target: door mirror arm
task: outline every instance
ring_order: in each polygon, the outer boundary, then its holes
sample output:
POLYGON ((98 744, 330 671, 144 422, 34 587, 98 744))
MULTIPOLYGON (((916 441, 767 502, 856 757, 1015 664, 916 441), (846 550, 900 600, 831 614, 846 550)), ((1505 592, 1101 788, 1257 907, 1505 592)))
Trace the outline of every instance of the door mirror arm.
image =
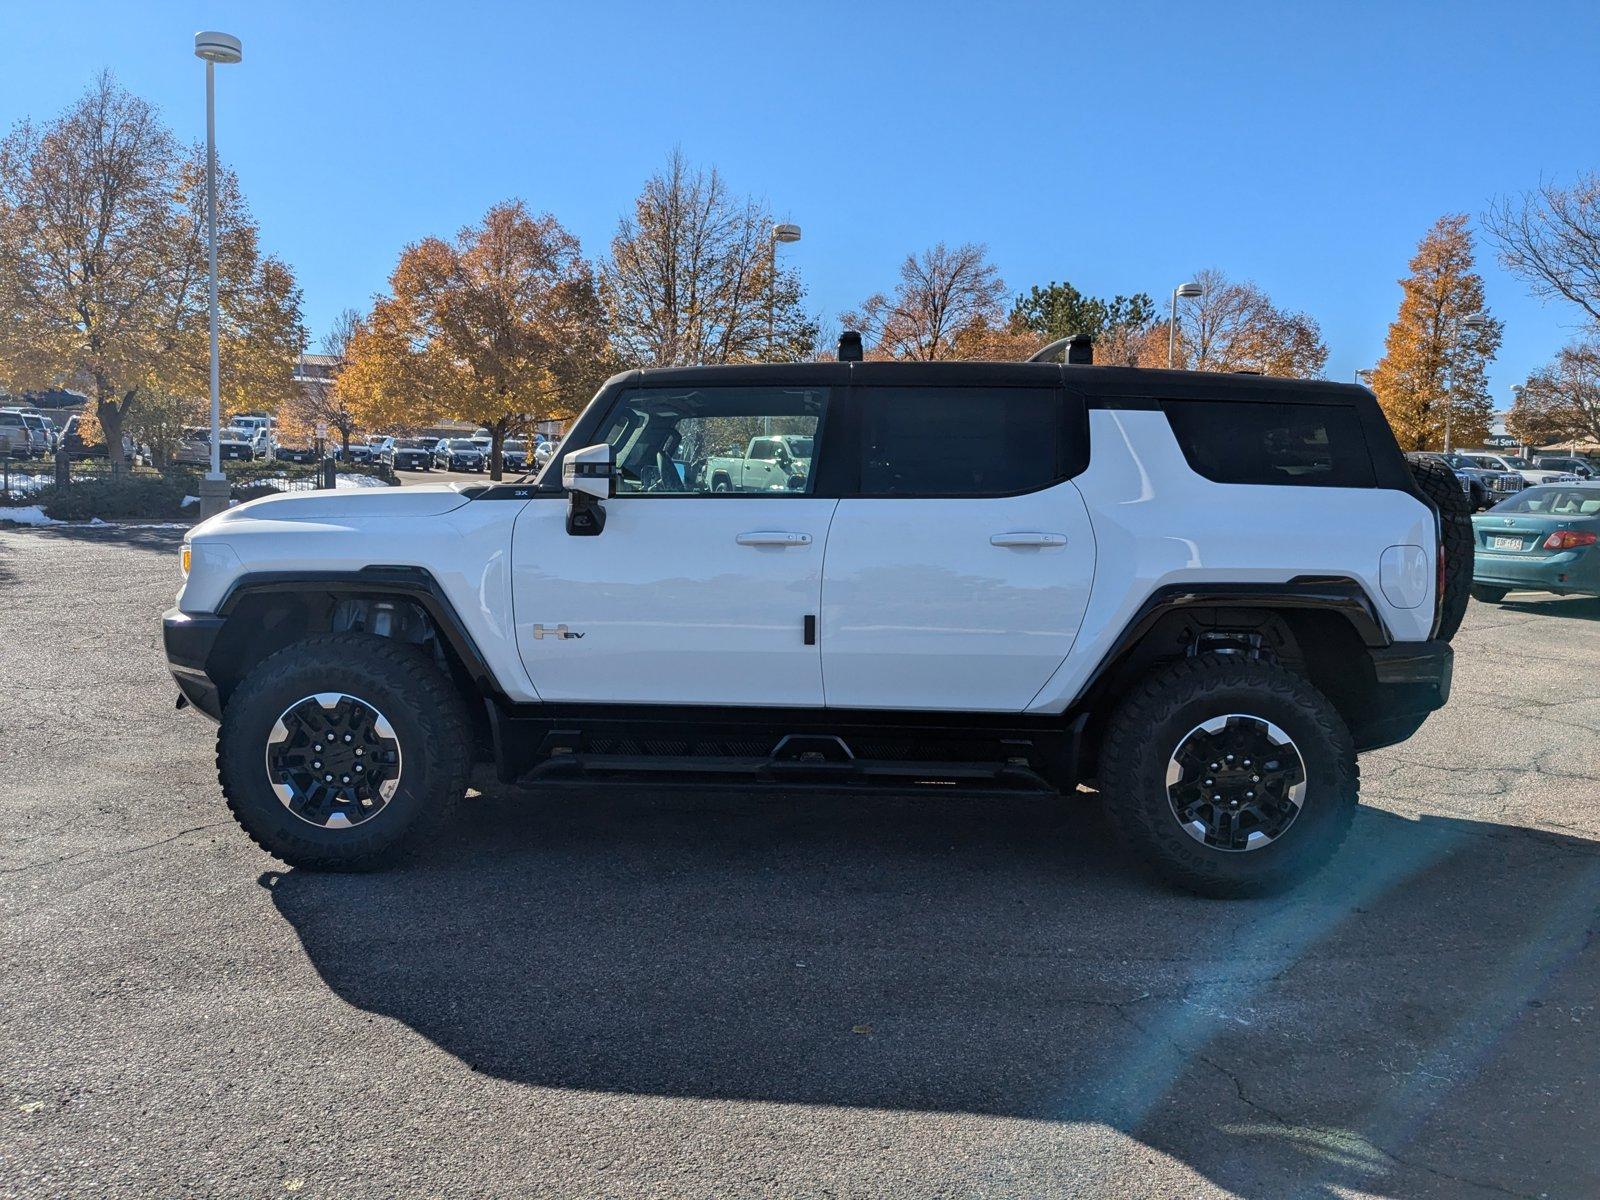
POLYGON ((604 530, 606 514, 604 506, 595 498, 581 492, 570 492, 568 496, 568 508, 566 518, 566 532, 572 536, 597 536, 604 530))

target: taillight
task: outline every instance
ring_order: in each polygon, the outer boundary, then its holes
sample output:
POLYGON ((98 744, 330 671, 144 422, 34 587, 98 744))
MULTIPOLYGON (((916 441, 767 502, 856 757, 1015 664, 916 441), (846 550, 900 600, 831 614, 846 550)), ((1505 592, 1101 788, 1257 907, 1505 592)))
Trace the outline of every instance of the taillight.
POLYGON ((1558 530, 1550 535, 1542 545, 1548 550, 1569 550, 1594 545, 1597 540, 1597 533, 1584 531, 1558 530))

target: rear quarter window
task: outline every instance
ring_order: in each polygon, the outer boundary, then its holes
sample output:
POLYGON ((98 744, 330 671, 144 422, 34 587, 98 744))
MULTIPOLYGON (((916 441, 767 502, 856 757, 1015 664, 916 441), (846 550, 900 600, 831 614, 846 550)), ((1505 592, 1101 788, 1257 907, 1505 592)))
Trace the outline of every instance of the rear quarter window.
POLYGON ((1346 405, 1247 401, 1181 401, 1162 401, 1162 406, 1189 466, 1205 478, 1220 483, 1320 487, 1374 487, 1376 482, 1371 456, 1356 409, 1346 405))

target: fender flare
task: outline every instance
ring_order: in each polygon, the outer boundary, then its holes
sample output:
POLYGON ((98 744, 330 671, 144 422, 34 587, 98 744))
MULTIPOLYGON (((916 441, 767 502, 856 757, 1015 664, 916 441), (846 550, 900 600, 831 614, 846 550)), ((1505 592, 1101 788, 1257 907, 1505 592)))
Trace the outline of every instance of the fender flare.
POLYGON ((481 652, 447 594, 429 571, 421 567, 397 565, 372 565, 353 571, 302 571, 245 573, 232 583, 217 608, 217 616, 227 618, 244 598, 264 594, 314 591, 337 595, 394 595, 415 602, 430 617, 464 667, 475 688, 484 696, 504 700, 506 696, 485 656, 481 652))
POLYGON ((1217 583, 1168 585, 1151 591, 1101 659, 1068 708, 1075 707, 1094 694, 1109 672, 1162 618, 1174 612, 1199 608, 1237 608, 1314 611, 1335 613, 1346 619, 1369 650, 1389 647, 1393 642, 1365 588, 1357 580, 1340 576, 1300 576, 1283 583, 1217 583))

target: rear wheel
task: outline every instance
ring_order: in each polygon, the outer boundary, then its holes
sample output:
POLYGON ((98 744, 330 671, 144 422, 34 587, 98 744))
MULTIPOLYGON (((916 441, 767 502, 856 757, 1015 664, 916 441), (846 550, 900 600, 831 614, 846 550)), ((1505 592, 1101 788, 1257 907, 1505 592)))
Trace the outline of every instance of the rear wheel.
POLYGON ((1441 591, 1437 637, 1448 642, 1458 630, 1466 610, 1474 559, 1472 525, 1468 502, 1454 473, 1442 463, 1427 459, 1411 459, 1408 463, 1415 482, 1437 509, 1444 558, 1443 585, 1441 591))
POLYGON ((383 865, 443 823, 464 792, 470 767, 470 736, 460 700, 444 675, 414 647, 362 634, 314 635, 263 660, 240 682, 223 713, 218 743, 218 775, 231 812, 255 842, 290 865, 312 869, 357 870, 383 865))
POLYGON ((1231 656, 1202 655, 1156 670, 1128 695, 1112 717, 1101 753, 1101 790, 1114 823, 1138 856, 1161 877, 1178 886, 1207 896, 1228 897, 1265 893, 1290 885, 1321 867, 1337 849, 1349 829, 1357 802, 1358 772, 1353 741, 1342 719, 1324 696, 1302 677, 1275 664, 1231 656))
POLYGON ((1508 588, 1485 585, 1473 585, 1471 589, 1471 596, 1480 602, 1493 604, 1502 601, 1509 592, 1508 588))

